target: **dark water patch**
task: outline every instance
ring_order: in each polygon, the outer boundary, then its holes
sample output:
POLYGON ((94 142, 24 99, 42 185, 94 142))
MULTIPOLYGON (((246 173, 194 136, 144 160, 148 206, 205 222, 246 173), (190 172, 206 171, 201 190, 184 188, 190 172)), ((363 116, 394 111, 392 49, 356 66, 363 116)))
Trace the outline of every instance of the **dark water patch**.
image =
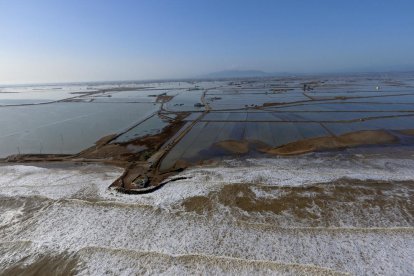
POLYGON ((135 127, 123 134, 116 138, 112 143, 123 143, 140 138, 140 137, 156 135, 162 132, 162 131, 170 122, 170 120, 164 119, 157 115, 155 115, 150 118, 144 121, 135 127))
POLYGON ((9 276, 44 276, 67 275, 75 275, 81 270, 79 262, 77 257, 72 254, 64 253, 54 255, 45 255, 41 254, 35 257, 28 256, 24 257, 17 262, 9 266, 4 268, 0 271, 0 275, 9 276))

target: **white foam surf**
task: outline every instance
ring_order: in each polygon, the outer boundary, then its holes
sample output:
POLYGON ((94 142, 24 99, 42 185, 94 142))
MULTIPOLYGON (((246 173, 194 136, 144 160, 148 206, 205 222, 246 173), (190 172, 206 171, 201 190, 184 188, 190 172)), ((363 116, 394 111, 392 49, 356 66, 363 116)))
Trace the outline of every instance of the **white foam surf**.
MULTIPOLYGON (((296 158, 234 160, 225 162, 218 167, 196 167, 179 174, 188 178, 169 183, 154 193, 143 195, 129 195, 119 194, 106 188, 123 172, 119 168, 91 165, 63 168, 39 168, 34 166, 16 165, 0 166, 0 196, 2 200, 20 200, 24 202, 39 202, 39 208, 23 208, 18 204, 12 205, 4 215, 6 223, 0 227, 0 243, 3 245, 30 241, 34 254, 59 254, 66 252, 79 255, 84 264, 83 270, 78 273, 98 274, 108 271, 114 274, 134 272, 167 274, 184 273, 190 274, 198 271, 237 274, 248 274, 254 271, 285 274, 296 274, 307 269, 312 273, 336 271, 357 274, 397 274, 406 275, 414 273, 414 229, 411 225, 400 227, 390 221, 382 227, 361 227, 350 219, 348 227, 313 227, 299 224, 286 213, 284 217, 286 225, 268 224, 253 220, 240 220, 234 213, 231 206, 215 209, 207 214, 183 211, 182 202, 193 197, 206 197, 230 184, 255 183, 255 188, 250 189, 260 198, 277 198, 284 195, 277 191, 273 193, 265 191, 259 187, 303 187, 315 185, 332 185, 332 181, 346 177, 364 180, 369 179, 393 181, 414 180, 414 160, 404 159, 355 158, 351 160, 344 160, 331 157, 321 158, 300 157, 296 158), (138 266, 137 261, 146 265, 138 266)), ((0 251, 7 252, 0 260, 0 268, 10 266, 10 260, 19 260, 19 248, 0 246, 0 251)), ((394 197, 392 189, 389 194, 394 197)))

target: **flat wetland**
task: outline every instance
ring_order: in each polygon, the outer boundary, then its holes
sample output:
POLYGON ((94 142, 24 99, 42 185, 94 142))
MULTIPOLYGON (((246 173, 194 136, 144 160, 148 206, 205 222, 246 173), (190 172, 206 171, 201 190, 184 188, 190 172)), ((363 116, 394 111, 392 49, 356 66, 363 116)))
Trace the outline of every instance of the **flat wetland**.
POLYGON ((124 82, 0 87, 0 274, 10 275, 57 274, 190 274, 203 272, 214 274, 281 274, 286 275, 333 274, 413 274, 414 252, 414 73, 337 75, 145 82, 124 82))

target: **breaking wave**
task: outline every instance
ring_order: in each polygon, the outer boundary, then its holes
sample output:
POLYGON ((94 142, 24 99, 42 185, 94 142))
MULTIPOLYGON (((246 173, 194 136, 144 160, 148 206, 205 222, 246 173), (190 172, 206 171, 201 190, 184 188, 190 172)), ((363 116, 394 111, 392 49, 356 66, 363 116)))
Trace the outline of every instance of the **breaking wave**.
POLYGON ((229 160, 213 167, 197 167, 184 171, 181 175, 189 178, 170 183, 153 193, 144 195, 124 195, 108 189, 109 184, 122 173, 121 169, 106 166, 90 165, 59 167, 40 167, 17 165, 1 166, 0 188, 0 270, 9 274, 21 274, 29 268, 42 274, 65 273, 85 275, 92 274, 192 274, 196 273, 233 274, 331 275, 341 273, 364 274, 413 274, 414 216, 411 206, 414 193, 414 160, 356 156, 349 158, 304 156, 292 158, 229 160))

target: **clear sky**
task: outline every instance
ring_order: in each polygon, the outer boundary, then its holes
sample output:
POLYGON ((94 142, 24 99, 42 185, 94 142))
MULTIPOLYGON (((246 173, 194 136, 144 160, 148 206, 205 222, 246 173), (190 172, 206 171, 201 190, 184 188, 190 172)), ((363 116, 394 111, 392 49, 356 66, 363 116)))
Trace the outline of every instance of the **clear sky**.
POLYGON ((132 1, 124 0, 0 0, 0 83, 54 82, 100 80, 119 80, 192 77, 215 71, 253 69, 271 72, 291 72, 306 73, 414 69, 414 0, 287 0, 283 1, 271 0, 136 0, 132 1))

